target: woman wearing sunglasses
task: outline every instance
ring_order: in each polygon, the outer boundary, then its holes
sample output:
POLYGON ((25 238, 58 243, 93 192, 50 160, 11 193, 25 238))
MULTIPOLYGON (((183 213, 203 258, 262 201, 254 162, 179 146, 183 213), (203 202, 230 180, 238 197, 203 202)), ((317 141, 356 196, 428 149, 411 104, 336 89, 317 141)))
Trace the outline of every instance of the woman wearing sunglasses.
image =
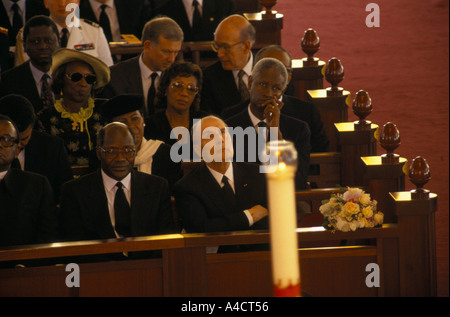
POLYGON ((93 169, 99 165, 95 157, 95 146, 97 130, 105 124, 100 112, 99 106, 104 100, 94 100, 94 91, 104 86, 109 82, 110 76, 109 68, 100 60, 88 54, 65 48, 54 51, 51 71, 53 80, 52 85, 56 100, 54 106, 45 109, 38 113, 39 127, 46 132, 60 137, 64 140, 72 166, 84 166, 88 165, 93 169))
POLYGON ((154 139, 161 140, 167 144, 173 145, 181 138, 181 134, 177 138, 171 138, 171 132, 173 128, 180 127, 184 128, 190 133, 194 119, 199 119, 209 114, 199 110, 200 98, 200 92, 203 78, 202 71, 198 65, 188 62, 175 62, 162 75, 157 95, 157 99, 156 108, 159 110, 147 120, 145 128, 145 137, 148 139, 154 139))

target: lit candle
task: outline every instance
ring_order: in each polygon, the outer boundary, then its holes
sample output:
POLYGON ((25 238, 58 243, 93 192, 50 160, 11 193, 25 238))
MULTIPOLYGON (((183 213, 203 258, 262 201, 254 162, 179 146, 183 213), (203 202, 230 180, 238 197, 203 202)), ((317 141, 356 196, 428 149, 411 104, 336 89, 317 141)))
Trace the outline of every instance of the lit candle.
POLYGON ((292 143, 287 141, 272 141, 267 144, 267 150, 271 159, 269 163, 271 166, 270 172, 266 173, 267 183, 271 239, 272 269, 275 296, 280 297, 286 297, 301 296, 300 267, 299 268, 298 246, 296 230, 296 211, 295 188, 294 179, 297 167, 297 153, 292 143))

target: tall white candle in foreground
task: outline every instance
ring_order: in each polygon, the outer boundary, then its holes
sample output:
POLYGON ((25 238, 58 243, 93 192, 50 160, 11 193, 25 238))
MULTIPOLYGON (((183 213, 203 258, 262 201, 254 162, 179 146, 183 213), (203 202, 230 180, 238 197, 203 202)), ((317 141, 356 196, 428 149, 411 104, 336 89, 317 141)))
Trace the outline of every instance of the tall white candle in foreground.
POLYGON ((287 141, 272 141, 267 144, 267 149, 271 158, 269 163, 273 167, 266 173, 267 183, 271 240, 272 270, 275 296, 301 296, 301 287, 297 237, 296 230, 296 211, 295 188, 294 180, 297 167, 297 153, 293 144, 287 141))

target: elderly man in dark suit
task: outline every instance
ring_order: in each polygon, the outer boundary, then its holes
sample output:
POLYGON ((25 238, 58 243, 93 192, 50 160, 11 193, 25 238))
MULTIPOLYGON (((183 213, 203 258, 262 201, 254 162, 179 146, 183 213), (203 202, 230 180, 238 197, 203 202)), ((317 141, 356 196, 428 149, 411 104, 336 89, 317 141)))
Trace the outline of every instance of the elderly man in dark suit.
MULTIPOLYGON (((311 153, 324 152, 329 152, 329 141, 324 130, 322 121, 318 109, 313 103, 304 101, 293 96, 287 94, 287 89, 280 98, 284 105, 281 109, 281 113, 306 122, 310 128, 311 134, 311 153)), ((292 60, 290 54, 282 47, 278 45, 270 45, 259 50, 255 57, 255 63, 256 63, 263 58, 272 57, 277 59, 282 62, 288 72, 288 82, 289 84, 292 76, 292 60)), ((224 120, 236 114, 246 108, 248 104, 241 103, 231 107, 227 108, 222 111, 221 116, 224 120)))
POLYGON ((236 13, 234 0, 169 0, 160 7, 155 8, 153 14, 154 16, 161 15, 169 16, 177 22, 184 31, 184 41, 212 41, 214 38, 214 32, 219 23, 225 18, 236 13))
POLYGON ((257 164, 232 162, 233 156, 233 146, 225 124, 220 118, 209 116, 203 118, 193 126, 193 135, 201 135, 209 132, 213 137, 194 141, 194 149, 198 156, 202 156, 205 162, 178 181, 174 187, 174 194, 178 211, 181 215, 185 230, 189 232, 212 232, 257 229, 267 229, 268 225, 265 180, 264 174, 259 174, 259 168, 257 164), (207 149, 211 149, 210 153, 207 149))
POLYGON ((143 30, 142 40, 144 47, 143 53, 136 57, 121 62, 111 67, 111 79, 109 83, 105 88, 102 95, 107 98, 111 98, 118 95, 129 94, 138 94, 143 95, 145 100, 144 117, 146 118, 154 113, 155 98, 162 72, 172 65, 181 48, 183 40, 183 32, 176 22, 167 17, 158 17, 147 22, 143 30))
POLYGON ((17 127, 10 118, 0 114, 0 246, 10 246, 27 244, 46 243, 55 242, 57 238, 57 234, 56 207, 48 180, 44 176, 33 173, 11 168, 12 163, 19 151, 19 133, 17 127))
POLYGON ((204 77, 201 100, 201 110, 218 115, 226 108, 234 105, 249 98, 248 91, 248 78, 251 74, 253 66, 253 56, 251 50, 255 40, 255 29, 247 19, 239 15, 231 15, 222 21, 218 26, 215 32, 214 47, 217 52, 218 62, 207 67, 204 71, 204 77))
MULTIPOLYGON (((259 133, 267 133, 266 140, 273 139, 283 140, 284 139, 293 142, 298 154, 298 166, 295 181, 297 190, 305 189, 308 175, 310 155, 310 131, 306 122, 285 115, 281 113, 283 103, 280 98, 287 85, 288 75, 285 67, 279 60, 272 58, 264 58, 256 64, 249 79, 250 93, 250 101, 245 101, 238 106, 243 110, 226 120, 227 124, 232 128, 240 127, 245 130, 249 127, 251 132, 253 129, 259 133)), ((263 149, 260 145, 250 144, 251 138, 245 138, 243 161, 248 161, 255 157, 258 158, 260 153, 263 149), (253 154, 252 149, 256 150, 258 152, 253 154)))
POLYGON ((97 155, 101 162, 101 169, 72 181, 63 184, 61 199, 61 226, 63 238, 67 240, 80 240, 103 239, 174 233, 175 229, 167 180, 160 177, 139 172, 133 169, 136 152, 134 135, 131 129, 122 123, 114 122, 105 126, 99 131, 97 145, 97 155))
POLYGON ((40 174, 46 176, 50 183, 54 194, 55 200, 59 202, 60 191, 62 184, 73 178, 72 171, 66 150, 62 139, 33 129, 36 117, 31 103, 23 96, 13 94, 0 98, 0 113, 9 117, 14 121, 19 130, 19 153, 17 158, 13 163, 13 167, 23 170, 40 174))
POLYGON ((9 94, 19 94, 27 98, 32 104, 36 113, 47 107, 52 107, 54 103, 54 97, 50 88, 52 79, 50 71, 52 63, 52 55, 59 47, 59 33, 56 25, 48 16, 35 16, 26 23, 23 31, 24 45, 24 49, 30 58, 30 60, 3 73, 1 77, 0 88, 0 97, 9 94))

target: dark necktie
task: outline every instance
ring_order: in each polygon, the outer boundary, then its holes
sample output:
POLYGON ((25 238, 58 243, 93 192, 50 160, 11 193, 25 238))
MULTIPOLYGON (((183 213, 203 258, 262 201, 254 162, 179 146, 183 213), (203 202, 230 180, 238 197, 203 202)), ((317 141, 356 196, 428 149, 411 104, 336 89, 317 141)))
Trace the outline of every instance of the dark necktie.
POLYGON ((41 76, 41 81, 42 83, 40 96, 43 107, 44 108, 48 108, 53 106, 54 104, 54 96, 49 84, 50 76, 47 74, 43 74, 42 78, 41 76))
POLYGON ((200 38, 202 28, 201 17, 200 13, 199 8, 198 9, 199 4, 197 0, 194 0, 192 6, 193 4, 194 9, 193 18, 193 22, 192 27, 194 35, 195 40, 197 40, 197 42, 200 38))
POLYGON ((228 202, 232 205, 236 204, 235 203, 235 195, 231 186, 229 183, 228 178, 224 175, 222 179, 222 181, 224 185, 222 188, 222 191, 225 198, 227 202, 228 202))
POLYGON ((114 203, 115 226, 116 232, 122 236, 126 237, 130 236, 131 228, 131 209, 125 196, 123 189, 123 184, 120 182, 116 183, 117 189, 115 196, 114 203))
POLYGON ((14 41, 14 45, 15 47, 16 37, 18 32, 19 32, 23 25, 23 20, 21 15, 19 11, 19 7, 17 3, 15 3, 12 5, 12 9, 14 13, 13 16, 12 23, 12 27, 11 32, 10 39, 14 41))
POLYGON ((153 114, 154 112, 154 101, 156 93, 156 79, 158 76, 159 75, 155 72, 154 71, 151 75, 151 83, 148 91, 147 100, 147 116, 149 116, 153 114))
POLYGON ((245 73, 243 70, 240 70, 238 74, 238 78, 239 92, 241 97, 241 101, 245 101, 250 99, 250 97, 248 89, 243 79, 243 77, 245 73))
POLYGON ((108 41, 108 42, 112 42, 112 37, 110 23, 108 16, 105 10, 106 10, 107 6, 108 5, 105 4, 101 5, 101 13, 99 19, 99 23, 100 25, 103 29, 105 35, 108 41))
POLYGON ((61 32, 62 32, 61 39, 61 47, 63 48, 67 47, 68 39, 69 34, 68 36, 68 34, 69 32, 67 28, 63 28, 61 32))
POLYGON ((21 164, 18 158, 15 158, 12 163, 11 166, 11 168, 13 168, 21 170, 22 168, 21 164))

